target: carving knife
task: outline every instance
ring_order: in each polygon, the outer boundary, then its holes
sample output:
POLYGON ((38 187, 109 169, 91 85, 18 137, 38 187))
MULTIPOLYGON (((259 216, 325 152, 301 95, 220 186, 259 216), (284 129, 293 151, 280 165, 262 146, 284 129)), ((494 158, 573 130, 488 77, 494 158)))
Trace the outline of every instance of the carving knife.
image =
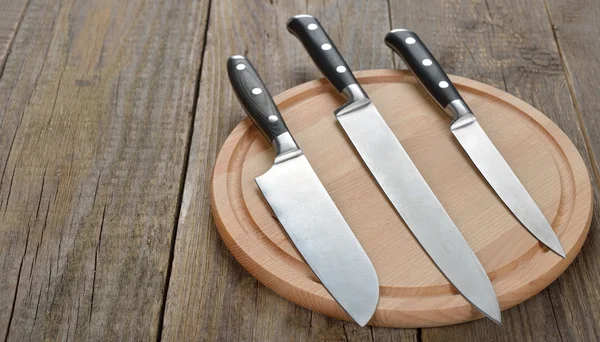
POLYGON ((415 76, 441 108, 453 118, 451 125, 451 131, 473 163, 499 197, 514 215, 531 234, 550 249, 563 258, 566 256, 561 243, 544 215, 510 167, 479 124, 472 112, 460 95, 444 71, 425 45, 415 33, 409 30, 401 29, 396 29, 387 34, 385 41, 390 48, 400 55, 415 76))
POLYGON ((370 320, 378 303, 379 285, 375 270, 370 260, 293 138, 262 80, 248 59, 242 56, 231 56, 227 63, 227 70, 232 87, 245 111, 276 150, 274 165, 264 174, 254 179, 260 190, 289 237, 295 246, 314 273, 333 297, 357 324, 363 326, 370 320))
POLYGON ((357 151, 381 188, 418 241, 444 275, 471 304, 492 320, 500 323, 501 319, 500 310, 493 287, 482 265, 419 172, 393 133, 356 80, 349 67, 317 20, 309 15, 299 15, 288 20, 287 29, 300 40, 317 66, 333 85, 349 101, 335 111, 336 117, 357 151))

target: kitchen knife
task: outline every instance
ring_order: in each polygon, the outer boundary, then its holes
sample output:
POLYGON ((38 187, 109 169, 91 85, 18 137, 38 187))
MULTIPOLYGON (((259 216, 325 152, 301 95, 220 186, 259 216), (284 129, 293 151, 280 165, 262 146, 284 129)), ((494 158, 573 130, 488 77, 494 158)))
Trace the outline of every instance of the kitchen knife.
POLYGON ((317 66, 333 85, 348 101, 335 111, 336 117, 366 165, 385 194, 426 252, 444 275, 470 303, 491 319, 499 323, 501 319, 500 310, 494 290, 482 265, 427 184, 393 133, 356 80, 349 67, 317 20, 309 15, 299 15, 288 20, 287 29, 300 40, 317 66))
POLYGON ((368 257, 291 135, 268 91, 252 64, 244 56, 233 56, 228 59, 227 70, 231 84, 245 111, 276 150, 274 165, 264 174, 256 178, 255 181, 269 205, 298 251, 327 290, 356 323, 363 326, 370 320, 378 303, 379 287, 377 276, 374 268, 368 257))
POLYGON ((460 95, 442 68, 418 36, 413 31, 402 29, 396 29, 387 34, 385 38, 386 44, 402 57, 409 68, 431 96, 453 119, 451 125, 451 131, 477 168, 507 207, 529 232, 551 250, 563 258, 566 256, 562 246, 549 223, 535 202, 479 124, 472 112, 460 95))

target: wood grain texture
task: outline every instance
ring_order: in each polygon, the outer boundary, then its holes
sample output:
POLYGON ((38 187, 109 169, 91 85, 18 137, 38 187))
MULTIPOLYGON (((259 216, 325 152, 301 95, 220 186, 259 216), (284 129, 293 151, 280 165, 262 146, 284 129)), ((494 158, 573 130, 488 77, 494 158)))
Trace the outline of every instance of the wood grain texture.
POLYGON ((202 74, 202 79, 187 176, 177 234, 173 266, 163 330, 163 339, 168 340, 184 338, 206 340, 218 340, 229 339, 267 341, 296 340, 344 341, 356 340, 355 336, 374 336, 377 330, 384 338, 411 341, 416 339, 416 331, 396 332, 367 328, 358 332, 347 327, 347 323, 323 317, 293 304, 260 284, 235 261, 219 238, 216 228, 210 217, 208 185, 218 150, 235 125, 245 116, 231 90, 224 67, 227 57, 233 54, 246 54, 257 69, 272 94, 276 94, 293 86, 318 77, 318 72, 299 42, 284 27, 291 16, 301 13, 310 13, 317 16, 353 69, 384 68, 392 66, 392 54, 383 49, 383 41, 379 39, 390 29, 386 1, 353 2, 340 1, 278 2, 251 1, 245 2, 217 1, 212 4, 202 74))
MULTIPOLYGON (((453 77, 453 82, 477 115, 480 123, 552 224, 568 255, 566 261, 543 247, 519 222, 497 197, 473 166, 449 131, 450 120, 427 96, 410 73, 393 70, 357 71, 356 76, 439 200, 452 218, 488 273, 502 309, 516 305, 536 294, 557 278, 575 257, 587 236, 592 210, 589 175, 579 153, 563 132, 543 114, 515 97, 492 87, 468 79, 453 77)), ((319 80, 297 86, 276 97, 279 109, 295 139, 373 263, 379 279, 380 295, 378 307, 369 324, 393 327, 422 327, 454 324, 483 317, 448 282, 431 261, 374 181, 342 131, 331 112, 344 103, 325 81, 319 80)), ((226 141, 216 161, 211 187, 211 207, 220 234, 228 248, 240 263, 260 281, 289 300, 315 311, 340 319, 350 319, 315 277, 291 243, 256 186, 254 179, 263 174, 273 165, 274 151, 249 118, 237 126, 226 141)))
POLYGON ((209 213, 208 184, 217 150, 233 127, 244 115, 236 100, 228 79, 225 66, 228 56, 236 54, 246 54, 271 92, 276 93, 292 85, 294 56, 289 53, 294 40, 288 39, 284 24, 290 15, 306 10, 303 2, 293 1, 277 5, 262 1, 214 1, 211 6, 202 66, 200 88, 191 144, 189 162, 176 238, 173 265, 164 317, 162 339, 167 340, 246 341, 271 339, 304 340, 308 339, 311 313, 271 293, 241 268, 224 247, 219 238, 209 213))
MULTIPOLYGON (((597 91, 597 76, 600 71, 600 67, 597 62, 600 57, 600 44, 597 38, 600 31, 597 18, 600 13, 600 4, 596 1, 546 1, 549 16, 555 36, 579 119, 585 135, 596 187, 596 199, 600 197, 600 120, 598 114, 600 107, 597 91)), ((573 268, 568 270, 568 277, 561 279, 555 291, 550 291, 559 329, 564 340, 589 341, 600 339, 600 293, 597 286, 600 281, 600 265, 598 261, 600 254, 600 236, 597 223, 583 252, 581 260, 576 263, 573 268)), ((600 222, 600 204, 596 201, 595 222, 600 222)))
POLYGON ((51 1, 31 0, 16 34, 0 82, 0 229, 0 335, 8 340, 149 340, 158 337, 167 273, 192 113, 194 93, 199 67, 206 11, 205 1, 51 1))
MULTIPOLYGON (((284 30, 288 16, 306 12, 318 17, 354 70, 392 67, 392 52, 382 44, 392 16, 394 27, 405 26, 417 30, 448 71, 503 88, 541 109, 568 134, 583 155, 587 148, 579 127, 585 132, 595 174, 594 190, 598 200, 598 129, 595 87, 598 49, 596 40, 598 4, 591 0, 515 1, 472 1, 446 0, 437 2, 372 0, 353 3, 343 1, 152 1, 0 0, 0 261, 0 336, 10 339, 152 339, 161 329, 160 315, 165 286, 172 285, 164 321, 164 338, 190 339, 367 341, 468 340, 599 340, 598 252, 600 245, 597 222, 592 225, 590 236, 573 265, 545 292, 504 313, 502 328, 484 320, 449 328, 417 329, 361 328, 302 309, 259 284, 238 265, 220 241, 210 217, 206 184, 218 150, 235 125, 245 116, 230 92, 222 66, 229 53, 249 52, 274 94, 320 76, 297 41, 284 30), (197 79, 209 2, 218 24, 211 27, 213 43, 206 54, 202 80, 197 79), (195 115, 193 151, 187 171, 185 153, 196 84, 203 86, 195 115), (168 282, 168 250, 173 247, 169 234, 178 227, 183 231, 179 236, 171 278, 168 282), (185 172, 188 191, 177 216, 185 172)), ((594 223, 600 219, 600 201, 596 200, 594 223)))
MULTIPOLYGON (((536 107, 552 119, 573 141, 589 166, 585 144, 569 92, 567 83, 543 1, 468 1, 453 0, 434 4, 409 1, 400 5, 390 1, 393 27, 408 27, 416 31, 425 42, 447 72, 476 79, 506 90, 536 107)), ((422 330, 423 341, 442 341, 460 337, 470 341, 489 340, 562 340, 566 331, 576 329, 572 323, 559 328, 557 322, 561 309, 556 305, 559 297, 569 297, 576 301, 580 300, 579 296, 560 290, 567 284, 571 284, 581 276, 580 264, 592 263, 597 257, 596 235, 598 215, 598 205, 596 200, 596 208, 589 238, 580 255, 569 269, 547 291, 516 307, 503 313, 504 324, 499 327, 483 320, 460 326, 422 330)), ((579 317, 584 325, 594 325, 591 318, 579 317)), ((596 282, 593 277, 589 277, 590 285, 596 282)), ((598 185, 594 184, 594 190, 597 195, 598 185)))
POLYGON ((26 0, 0 0, 0 77, 2 75, 6 61, 8 55, 18 27, 23 17, 23 14, 28 3, 26 0))

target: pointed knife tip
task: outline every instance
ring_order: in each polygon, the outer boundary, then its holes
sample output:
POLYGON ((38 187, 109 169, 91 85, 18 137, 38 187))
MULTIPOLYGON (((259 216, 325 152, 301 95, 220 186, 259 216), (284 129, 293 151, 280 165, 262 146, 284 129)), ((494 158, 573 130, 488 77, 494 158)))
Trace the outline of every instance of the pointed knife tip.
POLYGON ((354 289, 352 296, 334 297, 354 322, 362 327, 366 326, 373 317, 376 311, 379 301, 379 283, 374 268, 371 272, 365 271, 362 280, 363 281, 360 287, 354 289))
POLYGON ((495 323, 499 325, 502 325, 501 312, 499 305, 497 301, 496 300, 493 306, 494 307, 487 308, 485 311, 478 307, 478 308, 482 314, 483 313, 487 318, 491 320, 495 323))
POLYGON ((547 242, 542 241, 543 245, 544 244, 553 252, 558 255, 562 257, 563 259, 566 258, 566 254, 560 242, 556 236, 554 236, 553 239, 545 239, 551 241, 545 241, 547 242))
POLYGON ((365 327, 372 318, 376 310, 379 300, 379 290, 378 285, 376 291, 370 296, 370 300, 365 300, 362 307, 358 310, 354 310, 351 308, 344 308, 347 312, 354 321, 356 323, 361 327, 365 327))
POLYGON ((486 317, 498 324, 501 325, 501 311, 499 303, 496 295, 490 282, 488 282, 489 286, 486 291, 476 296, 469 296, 463 293, 464 298, 475 308, 486 317))
POLYGON ((496 317, 498 318, 492 317, 487 317, 495 323, 499 325, 502 325, 501 318, 501 316, 496 317))
POLYGON ((358 314, 351 315, 351 318, 361 327, 365 327, 367 324, 371 319, 374 313, 375 309, 373 309, 373 311, 369 313, 370 312, 368 312, 364 314, 358 314))
POLYGON ((355 320, 355 321, 361 328, 366 326, 367 322, 368 324, 368 320, 366 321, 359 321, 355 320))
POLYGON ((560 247, 556 249, 552 248, 553 251, 564 259, 566 259, 566 254, 563 249, 564 248, 560 247))

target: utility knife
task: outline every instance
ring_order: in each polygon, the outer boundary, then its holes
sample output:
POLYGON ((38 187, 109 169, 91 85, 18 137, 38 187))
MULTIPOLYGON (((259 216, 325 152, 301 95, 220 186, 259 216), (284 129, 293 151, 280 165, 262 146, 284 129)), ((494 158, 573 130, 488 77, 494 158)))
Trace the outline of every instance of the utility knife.
POLYGON ((453 134, 473 163, 499 197, 512 213, 531 234, 555 253, 564 258, 566 257, 563 247, 551 226, 538 206, 479 124, 471 110, 460 95, 442 68, 418 36, 414 32, 404 29, 395 29, 386 35, 385 42, 393 50, 400 55, 414 75, 440 107, 453 118, 450 128, 453 134))

